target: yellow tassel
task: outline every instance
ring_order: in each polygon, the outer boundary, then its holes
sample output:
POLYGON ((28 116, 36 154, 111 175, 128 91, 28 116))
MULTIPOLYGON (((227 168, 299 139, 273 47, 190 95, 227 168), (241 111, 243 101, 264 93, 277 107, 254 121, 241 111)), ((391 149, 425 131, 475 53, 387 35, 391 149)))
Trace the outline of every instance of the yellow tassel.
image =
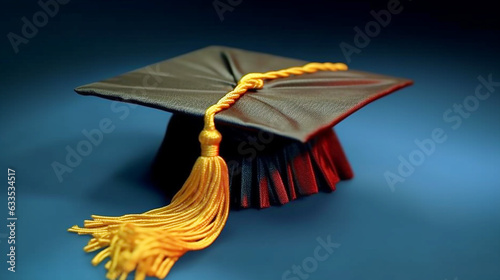
POLYGON ((176 261, 188 251, 203 249, 213 243, 223 229, 229 213, 229 183, 226 163, 219 155, 219 147, 222 137, 215 127, 214 120, 215 114, 228 108, 250 89, 259 89, 263 87, 264 80, 280 78, 319 71, 328 71, 347 70, 347 65, 340 63, 311 63, 301 67, 296 67, 263 73, 251 73, 242 77, 235 89, 228 93, 215 104, 206 110, 204 120, 205 126, 199 137, 202 153, 195 163, 190 175, 180 190, 174 197, 169 205, 140 214, 133 214, 115 217, 92 215, 92 220, 84 220, 84 227, 73 226, 68 231, 80 234, 89 234, 93 237, 83 249, 87 252, 103 249, 92 260, 92 265, 97 265, 107 258, 111 259, 104 265, 108 271, 107 278, 125 280, 130 272, 135 271, 135 280, 144 280, 146 276, 153 276, 161 279, 165 278, 176 261))

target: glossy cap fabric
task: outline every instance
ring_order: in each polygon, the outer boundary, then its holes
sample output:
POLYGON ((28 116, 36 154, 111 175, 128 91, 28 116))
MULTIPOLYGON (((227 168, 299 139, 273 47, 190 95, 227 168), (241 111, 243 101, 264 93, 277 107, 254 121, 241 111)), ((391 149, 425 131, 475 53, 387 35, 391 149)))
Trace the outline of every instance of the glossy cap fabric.
MULTIPOLYGON (((247 93, 230 108, 216 115, 216 121, 243 129, 262 130, 293 139, 306 142, 324 129, 332 126, 360 108, 374 100, 412 83, 410 80, 352 70, 332 72, 327 71, 266 81, 263 89, 247 93)), ((220 46, 213 46, 205 48, 101 81, 76 88, 79 94, 92 95, 139 104, 171 112, 201 117, 209 106, 215 103, 228 92, 232 90, 243 75, 253 72, 263 72, 304 65, 305 61, 220 46)))

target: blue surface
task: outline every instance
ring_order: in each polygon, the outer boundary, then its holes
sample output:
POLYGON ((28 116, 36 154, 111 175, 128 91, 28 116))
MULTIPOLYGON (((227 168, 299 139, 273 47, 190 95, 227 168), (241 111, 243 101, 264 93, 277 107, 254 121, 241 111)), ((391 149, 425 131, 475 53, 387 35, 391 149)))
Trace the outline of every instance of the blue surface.
MULTIPOLYGON (((498 30, 485 28, 463 29, 453 24, 445 24, 408 8, 408 12, 403 13, 361 52, 352 56, 351 68, 414 79, 415 85, 375 102, 343 121, 336 128, 355 173, 355 179, 338 183, 337 192, 317 194, 280 207, 232 212, 224 230, 213 246, 200 252, 190 252, 175 265, 167 279, 301 279, 300 275, 286 274, 296 264, 310 269, 303 279, 460 279, 500 279, 500 117, 500 85, 455 130, 442 116, 447 110, 474 93, 480 75, 500 82, 498 30), (386 170, 398 174, 399 156, 407 158, 417 147, 414 141, 429 138, 435 128, 441 128, 448 137, 403 181, 390 188, 384 176, 386 170), (319 238, 326 241, 329 236, 337 246, 324 262, 314 260, 319 238)), ((271 24, 276 17, 285 22, 280 33, 256 31, 247 25, 255 5, 244 2, 220 22, 210 2, 199 5, 203 11, 181 3, 162 5, 157 3, 144 6, 132 2, 106 3, 75 1, 69 3, 15 55, 5 36, 2 47, 0 119, 0 166, 4 188, 0 193, 0 216, 6 224, 6 168, 16 169, 16 273, 7 272, 7 227, 0 226, 0 279, 104 279, 105 269, 89 265, 93 254, 85 254, 82 249, 88 239, 67 233, 66 229, 94 214, 119 215, 144 211, 164 205, 166 199, 148 182, 148 168, 161 142, 170 113, 140 107, 129 107, 129 115, 113 111, 109 100, 79 96, 71 90, 77 86, 99 80, 211 44, 228 45, 308 60, 345 61, 338 46, 341 41, 352 42, 353 27, 368 22, 370 7, 363 3, 334 12, 341 20, 305 20, 296 26, 290 13, 311 12, 312 8, 288 7, 288 13, 279 10, 261 11, 257 30, 271 24), (60 183, 51 166, 54 161, 64 163, 68 146, 74 148, 85 138, 81 130, 96 129, 104 118, 110 119, 114 128, 71 173, 64 174, 60 183)), ((22 16, 30 16, 39 9, 35 2, 12 4, 1 31, 20 33, 22 16)))

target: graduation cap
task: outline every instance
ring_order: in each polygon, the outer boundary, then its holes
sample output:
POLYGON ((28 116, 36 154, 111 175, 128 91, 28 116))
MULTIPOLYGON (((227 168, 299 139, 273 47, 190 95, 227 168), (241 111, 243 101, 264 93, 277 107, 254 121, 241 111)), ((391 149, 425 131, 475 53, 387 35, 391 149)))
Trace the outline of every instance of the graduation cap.
POLYGON ((350 166, 332 127, 345 118, 365 105, 398 89, 412 84, 410 80, 351 70, 343 63, 308 63, 304 61, 226 47, 213 46, 199 50, 105 80, 76 88, 78 93, 139 104, 174 113, 168 125, 166 134, 153 165, 153 174, 156 181, 172 190, 180 188, 169 205, 143 213, 112 217, 92 215, 92 220, 86 220, 83 227, 73 226, 69 231, 93 236, 84 250, 91 251, 102 249, 91 262, 95 265, 107 258, 108 279, 124 279, 135 269, 135 279, 140 280, 149 275, 164 279, 177 259, 188 251, 204 249, 215 240, 224 226, 231 206, 244 208, 251 207, 262 208, 286 203, 299 197, 316 193, 320 190, 333 191, 337 182, 353 176, 350 166))

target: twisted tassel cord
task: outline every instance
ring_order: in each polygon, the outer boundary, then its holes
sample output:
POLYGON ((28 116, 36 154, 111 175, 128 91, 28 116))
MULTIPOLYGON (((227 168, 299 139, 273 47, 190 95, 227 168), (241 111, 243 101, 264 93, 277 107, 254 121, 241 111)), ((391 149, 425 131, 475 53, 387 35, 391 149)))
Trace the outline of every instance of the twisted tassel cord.
POLYGON ((214 118, 216 114, 230 107, 244 94, 249 90, 262 88, 265 80, 269 80, 319 71, 336 71, 347 70, 347 65, 340 63, 310 63, 300 67, 296 67, 263 73, 250 73, 242 77, 235 88, 206 110, 204 120, 204 128, 199 136, 202 153, 195 163, 190 175, 180 190, 173 198, 169 205, 140 214, 131 214, 118 217, 91 215, 92 220, 84 220, 84 227, 73 226, 68 231, 80 234, 92 235, 92 238, 84 248, 87 253, 102 249, 92 260, 92 264, 97 265, 109 257, 105 266, 108 271, 107 278, 125 280, 130 272, 135 271, 135 280, 144 280, 146 276, 153 276, 161 279, 165 278, 176 261, 188 251, 203 249, 213 243, 223 229, 229 213, 229 183, 226 163, 219 155, 219 145, 222 137, 215 127, 214 118))

